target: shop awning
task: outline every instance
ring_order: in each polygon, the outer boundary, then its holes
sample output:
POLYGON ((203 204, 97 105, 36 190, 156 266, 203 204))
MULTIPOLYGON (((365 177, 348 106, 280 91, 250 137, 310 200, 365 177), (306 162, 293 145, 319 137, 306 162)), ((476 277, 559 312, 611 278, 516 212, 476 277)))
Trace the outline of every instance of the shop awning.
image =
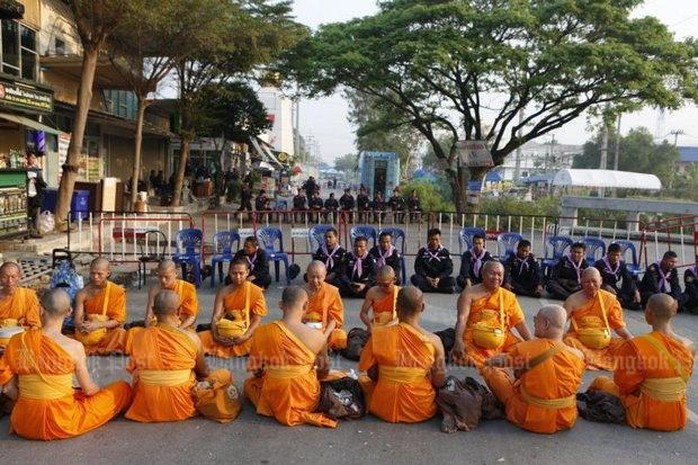
POLYGON ((38 131, 43 131, 50 134, 59 135, 61 131, 41 123, 33 119, 17 115, 4 113, 0 113, 0 119, 2 119, 22 125, 38 131))
POLYGON ((255 137, 251 137, 250 140, 253 146, 259 155, 266 157, 269 161, 273 163, 280 168, 283 168, 283 166, 276 158, 263 141, 259 140, 255 137))
POLYGON ((555 175, 552 184, 555 186, 583 186, 587 187, 622 188, 652 190, 660 190, 662 186, 660 180, 654 175, 642 173, 609 170, 591 169, 561 169, 555 175))

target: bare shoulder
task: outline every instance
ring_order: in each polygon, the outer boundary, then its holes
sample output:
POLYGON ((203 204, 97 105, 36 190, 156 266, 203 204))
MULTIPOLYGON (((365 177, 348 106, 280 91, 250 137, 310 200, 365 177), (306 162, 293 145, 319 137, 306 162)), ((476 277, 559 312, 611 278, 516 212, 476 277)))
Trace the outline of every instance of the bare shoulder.
POLYGON ((183 330, 180 329, 183 333, 187 335, 194 343, 197 347, 201 347, 202 343, 200 338, 197 333, 193 331, 183 330))
POLYGON ((376 300, 377 296, 377 295, 380 291, 380 287, 378 286, 374 286, 369 289, 367 293, 366 292, 365 300, 370 301, 376 300))
POLYGON ((226 285, 218 290, 216 293, 216 297, 218 298, 222 298, 226 296, 232 292, 232 285, 226 285))
POLYGON ((562 306, 570 312, 571 312, 578 308, 586 299, 584 291, 578 291, 570 295, 564 302, 562 306))
POLYGON ((445 351, 443 344, 441 340, 437 335, 426 330, 422 328, 419 329, 424 335, 432 344, 436 350, 437 353, 443 354, 445 351))
POLYGON ((86 358, 86 353, 83 344, 79 341, 60 335, 55 341, 63 348, 73 356, 76 361, 82 359, 86 358))

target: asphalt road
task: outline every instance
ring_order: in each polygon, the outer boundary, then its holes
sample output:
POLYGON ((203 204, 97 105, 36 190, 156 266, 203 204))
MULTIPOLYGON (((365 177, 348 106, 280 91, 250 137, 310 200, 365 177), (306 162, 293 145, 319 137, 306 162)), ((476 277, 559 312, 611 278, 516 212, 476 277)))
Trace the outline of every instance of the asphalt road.
MULTIPOLYGON (((193 463, 375 463, 379 462, 410 463, 555 464, 568 463, 661 464, 695 464, 698 451, 698 417, 694 414, 685 430, 673 433, 634 430, 624 426, 591 423, 580 419, 573 430, 552 435, 540 435, 520 430, 503 420, 483 423, 475 430, 448 435, 439 430, 440 418, 413 425, 388 424, 369 416, 361 420, 342 422, 336 430, 304 426, 290 428, 279 425, 272 419, 256 415, 250 403, 246 404, 239 418, 230 424, 223 425, 200 418, 169 424, 141 424, 120 418, 95 431, 74 439, 45 443, 24 440, 8 433, 9 425, 8 417, 0 418, 0 463, 58 464, 79 462, 94 465, 105 463, 145 463, 152 464, 193 463)), ((428 295, 424 326, 435 331, 453 325, 455 321, 455 296, 428 295)), ((128 379, 125 357, 90 357, 90 368, 98 382, 103 384, 116 379, 128 379)), ((677 333, 698 341, 698 316, 678 315, 675 324, 677 333)), ((144 310, 146 291, 128 290, 129 311, 132 319, 141 318, 144 310)), ((240 389, 245 376, 244 359, 223 360, 210 358, 211 365, 231 367, 240 389)), ((206 284, 199 294, 202 310, 200 321, 210 318, 214 294, 206 284)), ((280 315, 277 304, 281 289, 275 284, 265 293, 270 310, 267 322, 280 315)), ((346 327, 358 326, 359 300, 345 300, 346 327)), ((647 331, 641 313, 625 312, 628 327, 635 335, 647 331)), ((521 298, 530 325, 534 312, 544 303, 541 299, 521 298)), ((689 385, 689 401, 692 412, 698 411, 695 382, 689 385)), ((473 368, 452 368, 451 373, 460 376, 476 374, 473 368)), ((351 368, 354 364, 338 357, 334 361, 336 368, 351 368)), ((585 386, 599 373, 588 372, 585 377, 585 386)))

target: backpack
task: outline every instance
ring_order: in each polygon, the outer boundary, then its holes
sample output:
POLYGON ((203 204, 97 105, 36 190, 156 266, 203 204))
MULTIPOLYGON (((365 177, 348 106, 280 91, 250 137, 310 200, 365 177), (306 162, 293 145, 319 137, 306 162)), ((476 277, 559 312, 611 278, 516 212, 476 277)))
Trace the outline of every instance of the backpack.
MULTIPOLYGON (((67 259, 58 262, 51 277, 50 286, 51 289, 60 288, 67 292, 71 299, 71 306, 73 306, 77 292, 84 287, 84 278, 77 273, 71 261, 67 259)), ((73 316, 72 311, 71 313, 64 322, 64 329, 69 329, 74 327, 73 316)))

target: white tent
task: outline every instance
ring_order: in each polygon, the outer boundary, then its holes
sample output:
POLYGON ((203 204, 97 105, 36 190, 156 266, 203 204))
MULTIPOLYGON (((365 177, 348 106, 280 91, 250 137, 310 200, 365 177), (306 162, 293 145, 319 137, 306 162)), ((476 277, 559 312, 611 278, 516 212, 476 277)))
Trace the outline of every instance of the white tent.
POLYGON ((558 187, 579 186, 594 187, 640 189, 649 190, 660 190, 662 186, 660 180, 654 175, 650 174, 611 170, 591 169, 561 169, 555 175, 553 179, 552 185, 558 187))

